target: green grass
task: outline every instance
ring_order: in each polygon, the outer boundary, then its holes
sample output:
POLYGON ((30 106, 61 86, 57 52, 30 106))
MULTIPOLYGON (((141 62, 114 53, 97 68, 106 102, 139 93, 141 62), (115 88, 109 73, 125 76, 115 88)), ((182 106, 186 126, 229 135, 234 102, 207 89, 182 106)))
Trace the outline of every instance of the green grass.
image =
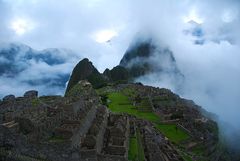
POLYGON ((187 154, 183 152, 180 152, 181 155, 184 160, 185 161, 192 161, 192 158, 187 154))
POLYGON ((185 131, 178 127, 179 128, 175 128, 178 126, 174 124, 155 124, 156 128, 161 132, 171 141, 175 143, 179 143, 180 142, 188 139, 189 137, 189 135, 185 131))
POLYGON ((35 98, 31 100, 31 102, 32 106, 36 107, 36 106, 40 105, 40 100, 37 98, 35 98))
POLYGON ((192 152, 197 155, 202 155, 203 154, 205 150, 204 146, 200 145, 197 146, 192 149, 192 152))
POLYGON ((58 143, 63 142, 66 140, 62 137, 58 136, 53 136, 49 138, 49 142, 54 143, 58 143))
POLYGON ((131 137, 130 137, 129 141, 129 145, 128 160, 131 161, 145 161, 145 159, 144 148, 143 148, 141 135, 139 130, 137 129, 136 135, 135 135, 131 137))
MULTIPOLYGON (((181 141, 187 140, 189 137, 188 133, 181 129, 182 128, 177 128, 176 130, 176 124, 161 124, 161 120, 159 116, 152 112, 148 112, 140 111, 134 106, 132 104, 126 95, 123 94, 119 92, 108 93, 108 98, 110 101, 108 104, 109 109, 113 112, 116 113, 126 113, 137 117, 138 118, 144 119, 149 121, 155 124, 155 127, 168 138, 171 142, 179 144, 181 141)), ((143 100, 143 105, 146 106, 148 105, 148 100, 144 99, 143 100)))
POLYGON ((131 115, 133 115, 139 118, 145 119, 149 121, 155 122, 156 123, 160 122, 160 117, 158 116, 152 112, 144 112, 138 111, 136 107, 132 105, 133 104, 129 101, 128 97, 119 92, 115 92, 108 94, 108 98, 110 101, 108 105, 109 109, 113 112, 118 113, 127 113, 131 115))
POLYGON ((131 97, 135 97, 136 96, 136 92, 131 88, 126 88, 122 90, 122 94, 123 93, 128 96, 131 97))
POLYGON ((150 105, 150 104, 149 100, 147 99, 149 98, 144 98, 143 100, 142 98, 141 105, 142 106, 152 107, 150 105))
POLYGON ((130 137, 129 141, 129 145, 128 158, 129 161, 137 161, 138 151, 138 147, 137 143, 138 145, 137 140, 135 136, 134 137, 130 137))
POLYGON ((139 130, 137 128, 137 136, 138 150, 138 161, 145 161, 144 148, 142 144, 142 140, 141 135, 139 130))
POLYGON ((144 110, 145 111, 151 112, 152 111, 152 107, 151 106, 148 98, 143 98, 145 99, 142 99, 139 105, 138 105, 140 109, 144 110))

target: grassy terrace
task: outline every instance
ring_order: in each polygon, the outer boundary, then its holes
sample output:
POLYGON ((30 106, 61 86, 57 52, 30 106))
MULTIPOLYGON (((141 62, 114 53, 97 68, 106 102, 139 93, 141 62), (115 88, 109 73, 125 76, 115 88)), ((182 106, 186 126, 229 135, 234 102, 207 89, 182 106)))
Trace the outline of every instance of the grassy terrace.
MULTIPOLYGON (((173 143, 180 145, 182 140, 183 141, 188 139, 191 137, 184 130, 180 128, 175 124, 165 124, 161 123, 161 119, 158 115, 153 112, 149 101, 148 98, 143 98, 140 103, 136 106, 133 106, 133 104, 129 98, 134 98, 136 95, 135 91, 131 90, 132 89, 125 88, 123 91, 119 92, 108 92, 104 94, 108 97, 106 97, 108 101, 107 102, 108 107, 112 112, 117 113, 126 113, 137 117, 138 118, 144 119, 149 121, 153 123, 158 130, 162 133, 173 143)), ((129 153, 128 151, 129 158, 127 158, 131 161, 144 161, 144 150, 142 144, 140 132, 137 130, 135 135, 134 136, 130 136, 129 143, 129 153)), ((191 156, 190 158, 187 154, 181 153, 182 156, 185 161, 191 161, 191 156)), ((163 100, 163 103, 165 103, 165 100, 163 100)), ((101 91, 101 95, 102 93, 104 91, 101 91)))
POLYGON ((138 153, 138 149, 137 138, 135 136, 131 136, 133 137, 130 137, 129 141, 129 145, 128 158, 130 161, 134 161, 137 160, 138 153))
MULTIPOLYGON (((109 102, 107 103, 110 110, 115 113, 126 113, 137 117, 138 118, 144 119, 152 122, 158 130, 162 133, 172 142, 178 144, 182 141, 186 140, 190 137, 189 136, 185 131, 180 128, 178 128, 176 124, 162 124, 161 122, 161 118, 150 110, 143 111, 138 109, 147 109, 151 108, 150 103, 146 98, 142 99, 141 103, 137 106, 134 106, 129 98, 133 98, 135 94, 133 93, 135 92, 128 89, 121 92, 111 92, 107 94, 107 99, 108 97, 109 102)), ((144 152, 141 153, 138 148, 143 146, 139 145, 139 141, 140 141, 137 137, 137 133, 135 137, 130 137, 129 148, 129 160, 135 161, 136 156, 138 160, 141 160, 140 157, 142 153, 144 158, 144 152)), ((188 160, 187 158, 184 160, 188 160)))
POLYGON ((152 112, 143 112, 138 110, 137 107, 133 106, 131 102, 129 100, 127 96, 123 95, 124 94, 117 92, 113 92, 115 93, 111 93, 108 95, 108 99, 111 101, 108 104, 109 108, 112 112, 119 113, 127 113, 131 115, 133 115, 139 118, 148 120, 149 121, 156 122, 160 122, 160 117, 155 114, 152 112))
POLYGON ((184 131, 176 125, 174 124, 155 124, 155 127, 171 140, 172 142, 177 143, 178 143, 189 138, 189 135, 184 131))
POLYGON ((129 145, 128 160, 133 161, 144 161, 145 159, 144 150, 141 140, 142 140, 141 137, 139 130, 137 130, 137 134, 133 136, 130 137, 129 141, 129 145))

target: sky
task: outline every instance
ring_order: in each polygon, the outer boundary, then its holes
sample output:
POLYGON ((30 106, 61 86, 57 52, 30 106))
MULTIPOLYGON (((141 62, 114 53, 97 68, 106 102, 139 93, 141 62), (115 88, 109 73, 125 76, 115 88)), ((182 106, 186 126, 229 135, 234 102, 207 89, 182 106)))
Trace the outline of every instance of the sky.
MULTIPOLYGON (((240 129, 240 121, 239 117, 240 109, 239 105, 240 89, 240 0, 176 0, 120 0, 116 1, 110 0, 69 0, 65 1, 57 0, 0 0, 0 43, 6 43, 15 42, 25 44, 38 51, 41 51, 47 48, 55 48, 68 49, 76 54, 65 57, 66 61, 60 66, 47 66, 46 70, 58 71, 62 68, 67 72, 71 72, 71 68, 81 59, 85 57, 89 58, 98 69, 103 72, 105 68, 111 68, 118 65, 129 45, 139 33, 144 33, 155 37, 156 43, 161 46, 168 47, 173 53, 180 71, 185 75, 184 89, 179 94, 183 97, 193 100, 207 110, 218 115, 220 119, 230 124, 236 129, 240 129)), ((156 72, 141 79, 145 84, 174 89, 170 84, 161 83, 156 72)), ((14 92, 12 88, 7 88, 5 77, 1 76, 0 81, 5 88, 5 92, 14 92)), ((40 62, 35 65, 31 65, 31 69, 36 69, 36 65, 40 68, 40 62)), ((13 83, 15 88, 19 86, 17 78, 13 83)))

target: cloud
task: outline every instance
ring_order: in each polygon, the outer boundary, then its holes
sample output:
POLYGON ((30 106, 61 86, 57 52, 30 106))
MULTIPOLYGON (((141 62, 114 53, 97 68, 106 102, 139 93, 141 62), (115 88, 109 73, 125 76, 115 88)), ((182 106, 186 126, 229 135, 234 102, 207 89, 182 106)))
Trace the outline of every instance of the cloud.
POLYGON ((0 94, 0 98, 7 94, 14 94, 20 97, 27 90, 35 89, 39 91, 40 95, 55 94, 63 94, 65 89, 65 85, 70 75, 72 69, 75 64, 79 59, 72 51, 64 49, 48 49, 40 51, 37 51, 25 45, 19 44, 2 44, 0 48, 0 87, 1 89, 0 94))

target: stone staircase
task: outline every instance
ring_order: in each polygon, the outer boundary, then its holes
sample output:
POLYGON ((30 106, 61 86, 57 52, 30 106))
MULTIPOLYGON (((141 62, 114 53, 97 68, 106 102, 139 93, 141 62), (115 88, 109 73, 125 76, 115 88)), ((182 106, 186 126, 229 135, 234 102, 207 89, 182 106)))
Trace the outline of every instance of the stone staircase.
POLYGON ((4 126, 9 129, 12 129, 18 127, 19 124, 13 120, 14 121, 7 122, 2 124, 2 126, 4 126))

